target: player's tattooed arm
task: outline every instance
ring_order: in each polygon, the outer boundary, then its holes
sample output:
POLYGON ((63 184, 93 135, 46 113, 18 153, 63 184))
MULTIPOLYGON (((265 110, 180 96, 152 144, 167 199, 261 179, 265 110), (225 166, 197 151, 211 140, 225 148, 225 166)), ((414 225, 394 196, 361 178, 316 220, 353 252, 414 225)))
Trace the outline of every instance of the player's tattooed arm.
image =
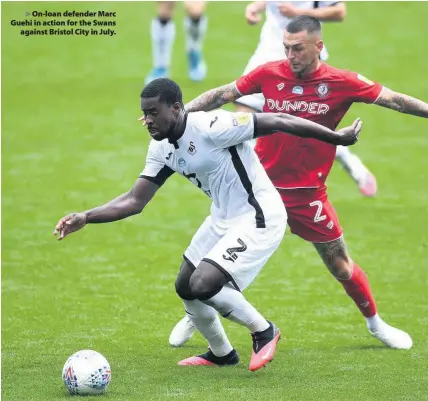
POLYGON ((215 88, 205 92, 185 105, 185 110, 188 112, 204 111, 208 111, 213 110, 219 108, 225 104, 234 101, 242 96, 237 89, 234 81, 232 83, 215 88))
POLYGON ((87 223, 106 223, 120 220, 140 213, 150 200, 151 200, 160 186, 144 178, 138 178, 131 190, 110 201, 104 205, 96 207, 87 211, 78 213, 72 213, 60 219, 55 228, 54 235, 58 235, 58 240, 61 240, 68 235, 83 228, 87 223))
POLYGON ((428 118, 428 104, 420 100, 407 95, 396 92, 386 88, 383 88, 375 104, 403 113, 421 117, 428 118))

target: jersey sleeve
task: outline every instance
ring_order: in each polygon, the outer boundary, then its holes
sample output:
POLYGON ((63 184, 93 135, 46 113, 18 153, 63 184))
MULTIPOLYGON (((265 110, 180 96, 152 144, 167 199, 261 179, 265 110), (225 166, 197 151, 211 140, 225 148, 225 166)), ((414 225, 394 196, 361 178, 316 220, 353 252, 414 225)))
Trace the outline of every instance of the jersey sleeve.
POLYGON ((251 113, 245 113, 241 112, 237 113, 233 113, 220 110, 220 111, 212 114, 210 125, 207 133, 217 148, 228 148, 254 138, 255 124, 255 115, 251 113))
POLYGON ((159 145, 156 141, 152 140, 150 143, 147 156, 146 157, 146 163, 144 169, 139 176, 140 178, 144 178, 158 185, 158 186, 162 186, 165 182, 174 172, 171 168, 166 165, 163 160, 160 153, 159 145))
POLYGON ((264 67, 265 66, 261 65, 248 73, 248 74, 241 76, 236 82, 236 87, 238 91, 241 95, 248 95, 256 93, 261 93, 262 91, 261 85, 264 73, 264 67))
POLYGON ((383 87, 381 84, 372 81, 368 79, 362 75, 354 72, 347 71, 345 75, 347 91, 348 91, 347 96, 353 100, 353 102, 361 102, 370 104, 375 102, 379 96, 383 87))

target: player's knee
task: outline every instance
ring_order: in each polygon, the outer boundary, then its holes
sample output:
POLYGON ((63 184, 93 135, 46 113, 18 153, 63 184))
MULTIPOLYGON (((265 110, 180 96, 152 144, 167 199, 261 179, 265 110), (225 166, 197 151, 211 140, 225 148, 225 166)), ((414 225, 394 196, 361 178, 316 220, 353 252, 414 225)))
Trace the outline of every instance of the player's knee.
POLYGON ((174 14, 175 1, 159 1, 158 4, 157 8, 157 12, 158 18, 166 20, 172 19, 174 14))
POLYGON ((203 301, 210 299, 220 291, 223 285, 218 285, 212 282, 207 277, 202 274, 197 274, 197 269, 191 277, 189 281, 190 292, 194 298, 203 301))
POLYGON ((188 300, 193 300, 197 298, 192 295, 189 285, 189 281, 185 282, 187 281, 181 279, 179 275, 176 280, 175 285, 176 292, 181 299, 188 300))
POLYGON ((183 4, 185 5, 186 12, 189 17, 193 19, 199 19, 203 14, 205 10, 206 5, 206 1, 187 1, 183 4))
POLYGON ((192 300, 197 299, 192 296, 189 285, 189 281, 195 269, 191 263, 185 260, 184 260, 181 266, 180 271, 177 277, 175 284, 176 293, 184 300, 192 300))
POLYGON ((330 270, 334 277, 338 279, 345 280, 349 279, 351 277, 353 269, 353 264, 352 260, 348 257, 344 258, 340 257, 336 257, 333 261, 332 266, 331 264, 330 270))

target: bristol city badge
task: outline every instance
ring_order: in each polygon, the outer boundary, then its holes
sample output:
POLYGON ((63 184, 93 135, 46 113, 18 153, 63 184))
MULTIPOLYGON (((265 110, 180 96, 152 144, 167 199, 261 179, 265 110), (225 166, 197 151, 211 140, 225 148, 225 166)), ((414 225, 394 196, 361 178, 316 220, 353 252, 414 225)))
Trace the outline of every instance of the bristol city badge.
POLYGON ((317 95, 321 98, 323 98, 327 97, 330 91, 328 85, 324 83, 322 83, 317 86, 316 91, 317 95))

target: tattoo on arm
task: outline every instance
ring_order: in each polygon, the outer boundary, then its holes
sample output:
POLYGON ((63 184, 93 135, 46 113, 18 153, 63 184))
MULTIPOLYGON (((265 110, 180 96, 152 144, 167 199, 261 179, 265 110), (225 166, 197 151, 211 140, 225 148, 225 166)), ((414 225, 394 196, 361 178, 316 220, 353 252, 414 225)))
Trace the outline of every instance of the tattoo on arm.
POLYGON ((428 104, 420 100, 407 95, 395 92, 390 90, 386 88, 383 88, 379 97, 376 101, 375 104, 400 112, 426 118, 428 118, 428 104))
POLYGON ((209 111, 220 107, 227 103, 232 102, 242 96, 237 89, 234 81, 232 83, 210 90, 202 94, 185 105, 185 110, 188 112, 205 111, 209 111))
POLYGON ((336 276, 336 262, 337 258, 342 258, 345 262, 350 260, 343 237, 338 239, 330 242, 324 243, 313 243, 317 251, 321 258, 332 274, 336 276))

